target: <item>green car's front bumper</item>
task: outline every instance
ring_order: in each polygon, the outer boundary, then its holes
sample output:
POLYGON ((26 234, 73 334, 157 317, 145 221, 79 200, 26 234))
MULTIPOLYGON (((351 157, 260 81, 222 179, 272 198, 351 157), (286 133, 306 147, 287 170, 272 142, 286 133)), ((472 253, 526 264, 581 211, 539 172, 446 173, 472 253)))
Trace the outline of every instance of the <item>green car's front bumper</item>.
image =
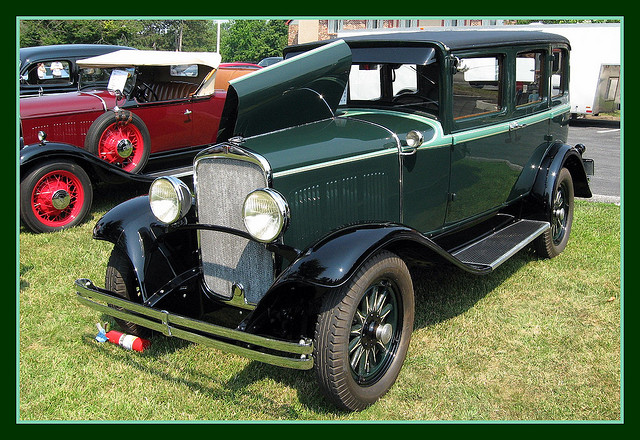
POLYGON ((240 355, 255 360, 273 365, 302 370, 311 369, 313 365, 313 345, 310 341, 290 342, 257 335, 170 313, 166 311, 144 306, 118 297, 107 290, 96 287, 89 279, 77 279, 75 283, 78 300, 83 304, 106 314, 162 333, 166 335, 213 347, 223 351, 240 355))

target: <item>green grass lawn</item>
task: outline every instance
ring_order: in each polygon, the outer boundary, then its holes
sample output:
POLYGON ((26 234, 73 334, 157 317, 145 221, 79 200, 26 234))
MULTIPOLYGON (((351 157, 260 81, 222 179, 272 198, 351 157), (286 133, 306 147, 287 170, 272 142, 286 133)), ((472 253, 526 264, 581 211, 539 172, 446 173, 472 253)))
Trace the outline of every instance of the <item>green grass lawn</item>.
POLYGON ((416 321, 410 349, 397 382, 383 399, 361 413, 340 412, 325 402, 315 384, 314 373, 282 369, 161 335, 153 337, 151 348, 142 353, 128 351, 112 344, 95 342, 96 324, 111 319, 76 302, 73 281, 84 276, 104 287, 104 273, 112 244, 91 239, 91 231, 95 222, 115 200, 104 196, 86 223, 69 231, 36 235, 20 230, 19 286, 19 420, 501 420, 619 420, 621 416, 621 314, 620 207, 608 204, 577 202, 571 240, 565 252, 553 260, 539 260, 530 249, 521 252, 489 276, 477 277, 452 268, 414 270, 416 293, 416 321))

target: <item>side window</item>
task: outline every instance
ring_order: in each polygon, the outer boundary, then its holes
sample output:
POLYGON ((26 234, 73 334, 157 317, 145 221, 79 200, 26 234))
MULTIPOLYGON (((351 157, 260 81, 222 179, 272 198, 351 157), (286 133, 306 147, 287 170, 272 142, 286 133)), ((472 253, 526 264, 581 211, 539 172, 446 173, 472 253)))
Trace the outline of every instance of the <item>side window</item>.
POLYGON ((409 111, 427 112, 433 115, 437 115, 439 94, 438 84, 439 80, 439 66, 435 62, 425 66, 410 64, 395 63, 355 64, 351 66, 348 86, 340 101, 340 105, 371 105, 398 108, 405 108, 409 111))
POLYGON ((545 97, 544 74, 544 53, 540 52, 526 52, 517 54, 516 61, 516 80, 515 89, 516 106, 519 106, 542 102, 545 97))
POLYGON ((553 49, 552 56, 551 79, 551 97, 562 96, 567 89, 566 73, 567 67, 566 68, 567 60, 567 52, 563 49, 553 49))
POLYGON ((392 93, 394 97, 407 93, 416 93, 418 90, 417 77, 416 75, 417 69, 416 65, 403 64, 392 67, 392 93))
POLYGON ((455 120, 484 115, 500 111, 503 107, 501 90, 503 74, 503 65, 501 57, 485 57, 463 58, 459 60, 457 72, 453 77, 453 116, 455 120))
POLYGON ((372 100, 378 100, 382 98, 381 77, 381 70, 382 66, 378 64, 355 64, 351 66, 349 78, 348 93, 350 101, 359 100, 369 101, 372 100))
POLYGON ((25 77, 27 78, 23 78, 29 85, 52 84, 60 84, 71 83, 70 72, 70 66, 69 62, 60 60, 61 61, 51 61, 41 62, 31 66, 25 77))

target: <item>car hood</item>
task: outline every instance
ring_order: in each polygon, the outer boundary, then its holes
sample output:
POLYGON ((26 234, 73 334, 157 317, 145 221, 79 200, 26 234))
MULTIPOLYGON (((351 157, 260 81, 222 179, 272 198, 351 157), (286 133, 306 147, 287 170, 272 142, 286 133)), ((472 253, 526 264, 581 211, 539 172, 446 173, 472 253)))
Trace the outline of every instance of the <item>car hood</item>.
POLYGON ((351 52, 345 41, 339 40, 329 44, 231 81, 222 117, 218 140, 223 142, 233 136, 251 137, 252 136, 333 117, 346 88, 351 64, 351 52))
POLYGON ((21 119, 35 118, 96 111, 105 111, 111 108, 115 105, 115 97, 112 93, 105 91, 93 91, 89 92, 72 92, 29 97, 20 98, 20 115, 21 119))

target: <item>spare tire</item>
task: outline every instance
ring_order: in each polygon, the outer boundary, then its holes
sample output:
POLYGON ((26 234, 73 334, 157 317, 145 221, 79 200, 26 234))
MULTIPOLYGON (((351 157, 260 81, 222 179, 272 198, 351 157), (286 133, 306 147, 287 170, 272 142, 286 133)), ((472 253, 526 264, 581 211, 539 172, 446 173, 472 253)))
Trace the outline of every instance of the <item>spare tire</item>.
POLYGON ((89 129, 85 141, 85 149, 98 157, 131 173, 139 173, 146 164, 149 158, 151 142, 148 129, 140 117, 127 110, 120 110, 116 111, 109 111, 103 114, 95 120, 89 129))

